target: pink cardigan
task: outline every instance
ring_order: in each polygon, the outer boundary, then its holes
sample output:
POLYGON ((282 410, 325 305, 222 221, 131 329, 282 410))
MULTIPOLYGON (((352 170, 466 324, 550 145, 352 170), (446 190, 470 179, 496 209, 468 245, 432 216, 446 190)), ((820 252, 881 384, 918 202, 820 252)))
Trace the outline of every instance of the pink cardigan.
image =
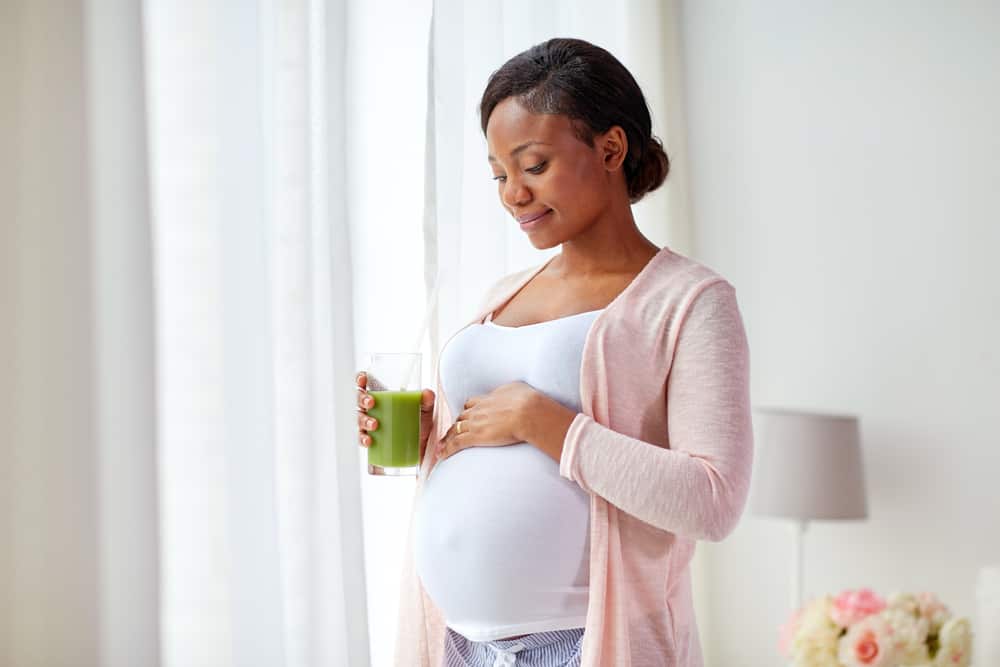
MULTIPOLYGON (((733 287, 715 272, 664 247, 594 322, 585 341, 581 372, 582 411, 573 421, 566 436, 559 473, 591 494, 589 599, 582 651, 582 667, 701 667, 702 657, 691 593, 689 566, 697 540, 721 541, 734 529, 743 511, 749 488, 753 449, 750 409, 748 347, 733 287)), ((400 611, 395 660, 397 667, 439 667, 443 656, 444 618, 422 587, 413 560, 413 517, 412 513, 401 581, 400 611)), ((491 289, 480 313, 468 324, 481 323, 543 269, 544 265, 506 277, 491 289)), ((436 461, 434 442, 445 434, 453 420, 445 400, 436 400, 434 425, 416 483, 415 498, 436 461)), ((437 395, 443 397, 438 376, 437 395)))

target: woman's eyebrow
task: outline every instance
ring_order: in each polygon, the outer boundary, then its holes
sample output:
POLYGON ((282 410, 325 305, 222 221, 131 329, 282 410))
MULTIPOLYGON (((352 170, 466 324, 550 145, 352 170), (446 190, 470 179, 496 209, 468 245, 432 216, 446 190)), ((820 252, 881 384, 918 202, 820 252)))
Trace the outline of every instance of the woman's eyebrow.
MULTIPOLYGON (((543 141, 532 140, 519 145, 510 152, 510 157, 515 157, 519 153, 533 145, 552 145, 543 141)), ((498 161, 491 153, 488 157, 488 161, 493 162, 498 161)))

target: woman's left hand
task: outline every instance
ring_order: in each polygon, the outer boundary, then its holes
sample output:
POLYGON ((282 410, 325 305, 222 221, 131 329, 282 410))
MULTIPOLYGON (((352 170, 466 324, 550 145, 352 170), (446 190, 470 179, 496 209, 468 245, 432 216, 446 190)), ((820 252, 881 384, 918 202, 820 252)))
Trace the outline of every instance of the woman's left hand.
POLYGON ((528 409, 544 395, 526 383, 516 382, 502 385, 486 395, 472 397, 465 403, 464 408, 438 445, 437 454, 441 461, 459 451, 471 446, 503 446, 524 442, 523 426, 527 423, 528 409))

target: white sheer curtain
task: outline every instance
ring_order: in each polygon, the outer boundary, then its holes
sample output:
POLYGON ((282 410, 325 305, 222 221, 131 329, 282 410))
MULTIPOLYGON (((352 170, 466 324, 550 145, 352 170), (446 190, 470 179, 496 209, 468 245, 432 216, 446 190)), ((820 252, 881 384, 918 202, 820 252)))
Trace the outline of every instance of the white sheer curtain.
MULTIPOLYGON (((346 177, 345 207, 350 226, 355 270, 353 323, 357 345, 356 368, 364 368, 372 352, 409 350, 415 343, 424 315, 426 292, 421 278, 424 267, 423 226, 427 64, 430 0, 352 1, 346 25, 347 78, 345 90, 347 132, 343 159, 346 177)), ((403 550, 415 479, 368 476, 366 450, 360 450, 366 575, 372 667, 386 667, 392 664, 403 550)), ((431 379, 430 354, 424 354, 424 379, 427 387, 431 379)))
MULTIPOLYGON (((416 79, 416 99, 394 111, 394 90, 378 86, 388 54, 409 66, 416 46, 418 71, 425 72, 428 4, 321 1, 267 0, 247 3, 96 0, 43 3, 16 0, 0 3, 0 382, 0 665, 93 666, 368 665, 369 645, 391 658, 394 613, 378 614, 369 634, 366 581, 383 586, 386 605, 395 605, 397 568, 365 571, 364 551, 392 556, 383 543, 361 538, 363 459, 355 437, 353 373, 360 363, 353 341, 355 328, 371 332, 365 347, 402 344, 391 324, 421 310, 421 260, 423 77, 416 79), (385 239, 404 225, 406 209, 386 207, 414 190, 416 217, 406 251, 381 253, 382 264, 352 261, 346 214, 385 239), (380 155, 344 127, 349 107, 353 116, 387 123, 414 115, 420 133, 395 137, 380 155), (401 301, 369 299, 380 277, 396 280, 401 301), (399 44, 377 42, 385 24, 406 38, 399 44), (355 286, 361 312, 373 326, 352 317, 355 286), (347 78, 348 42, 357 76, 347 78), (366 211, 363 189, 380 208, 366 211), (426 19, 409 23, 414 6, 426 19), (394 161, 403 150, 417 161, 394 161)), ((391 519, 409 499, 404 485, 372 487, 391 519)), ((368 536, 390 535, 393 526, 369 511, 368 536)), ((370 260, 370 238, 358 233, 353 242, 370 260)), ((371 135, 393 137, 378 125, 368 124, 371 135)))
POLYGON ((146 9, 156 293, 163 664, 167 667, 362 665, 369 661, 360 512, 359 453, 355 438, 350 250, 343 215, 343 156, 344 3, 301 0, 262 0, 251 2, 149 0, 146 9))

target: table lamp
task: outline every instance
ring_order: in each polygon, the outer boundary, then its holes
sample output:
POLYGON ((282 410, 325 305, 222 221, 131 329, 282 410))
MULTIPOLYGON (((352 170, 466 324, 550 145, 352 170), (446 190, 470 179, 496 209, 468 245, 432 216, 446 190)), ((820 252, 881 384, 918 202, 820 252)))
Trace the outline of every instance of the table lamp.
POLYGON ((792 589, 793 609, 801 608, 803 602, 804 536, 809 521, 865 519, 868 515, 863 464, 861 454, 858 419, 852 416, 832 415, 773 408, 754 408, 754 420, 756 432, 754 486, 749 508, 752 515, 795 520, 795 552, 792 589))

